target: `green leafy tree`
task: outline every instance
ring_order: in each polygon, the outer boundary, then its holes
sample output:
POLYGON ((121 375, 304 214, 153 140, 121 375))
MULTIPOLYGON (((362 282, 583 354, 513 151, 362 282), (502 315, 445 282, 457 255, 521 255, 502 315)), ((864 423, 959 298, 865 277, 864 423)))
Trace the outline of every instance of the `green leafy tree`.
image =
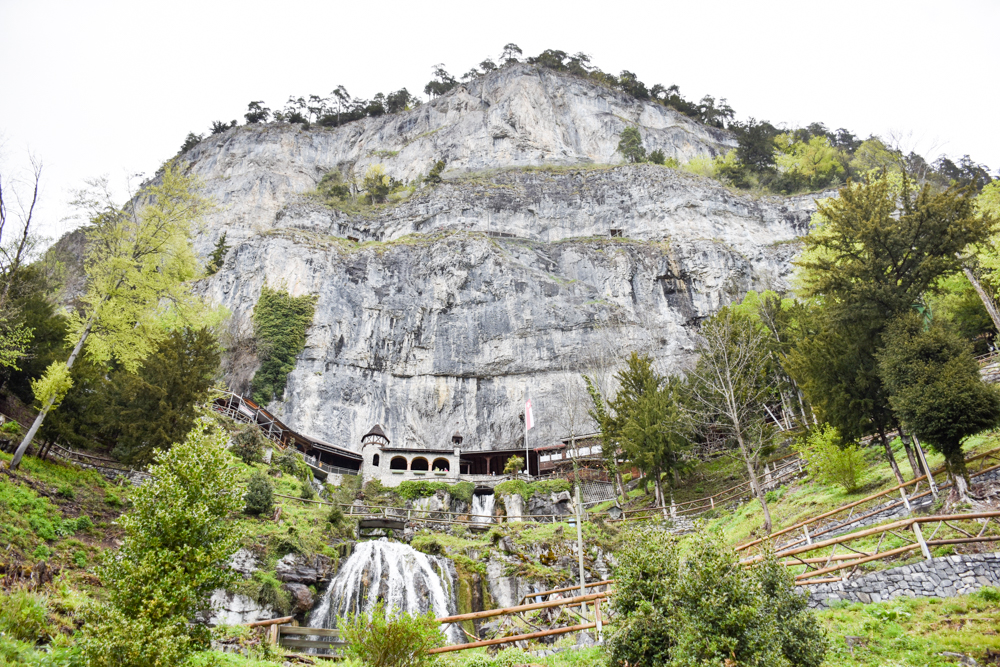
POLYGON ((967 344, 938 322, 925 329, 922 319, 913 314, 898 319, 889 328, 886 347, 879 353, 879 370, 890 396, 890 403, 908 429, 945 456, 950 480, 957 498, 962 502, 968 502, 969 475, 966 469, 962 443, 968 437, 994 427, 1000 422, 1000 394, 997 389, 984 383, 967 344))
POLYGON ((132 509, 119 519, 124 535, 122 546, 98 569, 107 601, 90 608, 81 644, 91 667, 170 667, 180 664, 193 650, 208 647, 209 634, 206 626, 193 624, 196 611, 207 609, 212 590, 233 583, 234 574, 227 563, 238 547, 243 527, 232 516, 243 509, 242 494, 232 457, 224 448, 226 436, 207 416, 199 419, 184 442, 160 453, 150 470, 152 478, 132 493, 132 509))
POLYGON ((261 405, 282 398, 288 374, 294 369, 296 357, 304 350, 307 329, 312 323, 317 297, 308 295, 297 297, 263 286, 253 317, 262 362, 253 379, 252 386, 253 400, 261 405))
POLYGON ((184 437, 197 417, 199 407, 209 399, 220 358, 218 343, 209 329, 201 328, 196 330, 184 329, 174 330, 161 342, 136 373, 130 373, 118 364, 97 363, 85 356, 74 365, 71 373, 72 385, 57 411, 51 412, 39 433, 47 440, 67 443, 78 448, 90 448, 95 443, 102 444, 121 460, 139 466, 148 464, 158 450, 167 448, 184 437))
MULTIPOLYGON (((897 425, 878 371, 877 353, 884 345, 884 329, 893 318, 908 311, 944 277, 961 269, 960 253, 969 245, 984 241, 995 225, 991 218, 977 214, 968 192, 960 190, 933 191, 929 185, 914 191, 904 173, 899 179, 870 178, 842 189, 838 197, 819 204, 815 227, 805 239, 805 250, 798 262, 801 295, 816 302, 811 329, 802 336, 788 366, 824 419, 850 440, 877 433, 899 483, 903 480, 888 443, 887 432, 897 425)), ((910 447, 906 450, 916 476, 921 470, 910 447)))
POLYGON ((631 126, 624 129, 621 134, 618 146, 618 150, 628 163, 637 163, 645 161, 646 157, 646 151, 642 143, 642 139, 638 127, 631 126))
POLYGON ((222 266, 224 262, 226 254, 231 246, 226 243, 227 234, 224 231, 217 241, 207 263, 206 270, 206 275, 210 276, 215 274, 222 266))
POLYGON ((658 149, 649 154, 649 162, 653 164, 664 165, 666 161, 666 157, 662 150, 658 149))
POLYGON ((513 474, 517 474, 523 471, 525 467, 525 461, 523 457, 515 456, 511 456, 504 465, 503 473, 507 475, 513 474))
MULTIPOLYGON (((201 302, 192 294, 185 283, 197 275, 197 266, 190 241, 193 226, 210 207, 210 203, 196 192, 197 182, 174 163, 167 163, 156 180, 124 207, 115 206, 105 181, 94 181, 92 191, 80 193, 76 204, 90 214, 86 262, 87 288, 81 300, 83 305, 71 318, 71 338, 75 344, 65 364, 66 370, 70 370, 86 344, 88 354, 99 362, 116 361, 132 373, 170 332, 162 325, 165 307, 187 321, 199 321, 202 311, 201 302)), ((49 395, 41 401, 39 413, 11 461, 11 470, 16 468, 48 413, 60 397, 49 395)), ((63 375, 60 369, 50 366, 52 375, 63 375)))
POLYGON ((790 182, 790 190, 803 187, 814 190, 829 186, 840 181, 846 172, 845 165, 846 158, 839 150, 830 145, 826 136, 815 136, 807 141, 796 141, 788 134, 778 135, 775 142, 779 152, 776 159, 777 166, 790 182))
POLYGON ((754 665, 762 667, 820 667, 828 647, 818 622, 807 608, 807 597, 797 594, 790 572, 771 557, 745 568, 739 564, 734 551, 705 536, 696 538, 683 561, 676 540, 660 531, 639 528, 625 534, 621 548, 616 552, 615 590, 610 601, 618 619, 607 640, 609 663, 615 667, 644 667, 658 665, 669 667, 692 667, 704 665, 754 665))
POLYGON ((369 614, 347 615, 338 625, 344 638, 347 642, 346 654, 369 667, 419 667, 433 663, 434 656, 428 653, 431 649, 444 645, 445 638, 431 611, 424 615, 394 614, 386 609, 384 601, 379 601, 369 614))

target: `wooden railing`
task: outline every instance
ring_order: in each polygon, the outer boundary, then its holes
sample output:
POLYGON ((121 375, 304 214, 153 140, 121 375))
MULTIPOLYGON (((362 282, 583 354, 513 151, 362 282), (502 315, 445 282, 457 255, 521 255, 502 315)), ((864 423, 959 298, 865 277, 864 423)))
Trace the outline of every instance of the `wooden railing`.
POLYGON ((591 621, 571 611, 585 623, 564 627, 555 627, 524 634, 511 635, 432 649, 429 653, 436 654, 516 642, 563 634, 596 628, 599 639, 603 632, 604 619, 600 602, 608 597, 608 592, 597 593, 550 601, 489 610, 438 618, 437 622, 443 625, 503 616, 514 616, 527 612, 559 607, 567 607, 594 602, 594 620, 591 621))
MULTIPOLYGON (((773 542, 777 538, 801 529, 804 535, 782 546, 789 547, 811 542, 816 538, 834 531, 839 531, 883 513, 892 511, 932 494, 931 489, 911 496, 906 495, 906 489, 927 481, 925 475, 904 483, 798 522, 791 526, 774 531, 769 535, 737 546, 736 551, 743 551, 767 542, 773 542), (848 511, 848 515, 843 521, 835 522, 810 532, 809 527, 825 519, 830 518, 848 511), (898 493, 901 499, 882 505, 881 500, 898 493), (871 505, 866 511, 860 508, 867 505, 871 505)), ((980 463, 978 469, 969 474, 973 478, 987 474, 997 469, 1000 465, 987 466, 986 464, 995 460, 1000 461, 1000 447, 969 457, 966 461, 967 466, 976 462, 980 463)), ((935 478, 946 474, 946 470, 942 467, 931 472, 935 478)), ((938 484, 939 491, 950 488, 950 483, 944 482, 938 484)))

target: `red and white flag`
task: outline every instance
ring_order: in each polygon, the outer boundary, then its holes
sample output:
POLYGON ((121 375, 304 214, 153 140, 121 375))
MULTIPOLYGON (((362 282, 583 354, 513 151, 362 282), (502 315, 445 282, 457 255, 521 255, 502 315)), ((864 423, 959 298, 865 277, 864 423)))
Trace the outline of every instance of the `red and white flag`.
POLYGON ((525 403, 525 425, 526 431, 531 429, 533 426, 533 418, 532 407, 530 399, 527 399, 525 403))

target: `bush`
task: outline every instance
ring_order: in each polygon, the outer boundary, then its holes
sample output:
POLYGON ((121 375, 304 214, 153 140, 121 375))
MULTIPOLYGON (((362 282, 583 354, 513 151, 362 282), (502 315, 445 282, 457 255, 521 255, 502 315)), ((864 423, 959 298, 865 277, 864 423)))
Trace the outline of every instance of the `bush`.
POLYGON ((819 667, 825 657, 826 641, 814 616, 806 609, 807 598, 796 593, 791 573, 771 557, 750 568, 741 567, 733 551, 706 537, 697 538, 682 563, 676 540, 662 531, 646 528, 626 533, 614 573, 617 583, 611 602, 619 620, 608 637, 608 654, 612 665, 692 667, 705 664, 772 665, 784 667, 819 667))
POLYGON ((406 500, 415 500, 420 498, 433 496, 439 490, 449 493, 452 498, 467 503, 471 503, 476 484, 469 482, 462 482, 455 484, 449 484, 445 482, 433 481, 408 480, 402 482, 395 490, 400 497, 406 500))
POLYGON ((306 500, 313 500, 316 494, 311 484, 307 481, 302 483, 300 493, 300 498, 306 500))
POLYGON ((305 462, 301 454, 290 447, 283 451, 273 459, 273 465, 283 472, 292 475, 301 481, 306 482, 310 481, 313 475, 311 470, 305 462))
POLYGON ((403 613, 393 617, 386 613, 384 602, 380 601, 369 616, 364 614, 348 615, 341 626, 341 635, 348 643, 344 654, 360 661, 367 667, 417 667, 433 662, 433 657, 427 653, 431 649, 444 645, 445 639, 432 612, 419 616, 403 613))
POLYGON ((508 459, 503 470, 504 474, 517 474, 523 471, 525 462, 523 458, 518 456, 513 456, 508 459))
POLYGON ((345 521, 345 516, 342 509, 339 505, 334 505, 329 512, 327 519, 334 528, 339 528, 345 521))
POLYGON ((434 167, 430 170, 426 179, 427 182, 433 184, 440 184, 442 181, 441 175, 446 165, 445 160, 440 160, 435 163, 434 167))
POLYGON ((90 530, 94 526, 92 519, 87 515, 80 515, 74 522, 74 532, 84 532, 90 530))
POLYGON ((985 586, 975 593, 973 595, 984 602, 991 603, 1000 603, 1000 589, 990 586, 985 586))
POLYGON ((83 550, 76 550, 73 555, 73 562, 76 566, 81 569, 86 567, 88 563, 88 558, 86 552, 83 550))
POLYGON ((660 165, 664 165, 666 160, 665 155, 662 150, 658 149, 649 154, 648 159, 650 163, 660 165))
POLYGON ((104 501, 107 505, 118 508, 122 507, 123 503, 120 497, 116 494, 110 491, 105 491, 104 501))
POLYGON ((22 589, 15 589, 6 594, 0 593, 0 634, 7 634, 19 640, 33 644, 44 642, 50 637, 49 628, 50 628, 48 602, 45 596, 22 589))
POLYGON ((844 446, 840 444, 841 440, 838 429, 824 424, 822 428, 812 430, 804 442, 800 441, 794 448, 799 455, 806 459, 810 471, 816 479, 825 484, 842 486, 846 492, 853 492, 862 485, 869 475, 869 470, 864 452, 854 443, 844 446))
POLYGON ((0 434, 11 436, 21 436, 21 429, 19 423, 15 421, 9 420, 3 423, 0 427, 0 434))
POLYGON ((317 190, 324 199, 331 200, 342 200, 347 199, 350 195, 350 185, 344 181, 343 176, 339 170, 334 169, 324 174, 324 175, 317 186, 317 190))
POLYGON ((233 436, 230 451, 245 463, 249 465, 263 461, 263 457, 265 446, 265 439, 256 426, 247 425, 240 428, 233 436))
POLYGON ((266 475, 259 471, 255 471, 248 482, 247 491, 244 497, 245 503, 244 512, 249 515, 255 516, 264 515, 269 515, 273 510, 274 505, 273 496, 273 490, 270 481, 266 475))

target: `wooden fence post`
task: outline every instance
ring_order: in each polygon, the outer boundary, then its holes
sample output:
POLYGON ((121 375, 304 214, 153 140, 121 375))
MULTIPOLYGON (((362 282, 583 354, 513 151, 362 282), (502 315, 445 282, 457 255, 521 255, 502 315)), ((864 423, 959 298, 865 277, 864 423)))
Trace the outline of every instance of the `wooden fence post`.
POLYGON ((925 560, 931 561, 932 557, 921 530, 919 522, 914 521, 912 524, 912 529, 920 545, 921 550, 925 560))
POLYGON ((595 600, 595 616, 597 636, 598 642, 603 641, 603 625, 601 609, 601 600, 595 600))

